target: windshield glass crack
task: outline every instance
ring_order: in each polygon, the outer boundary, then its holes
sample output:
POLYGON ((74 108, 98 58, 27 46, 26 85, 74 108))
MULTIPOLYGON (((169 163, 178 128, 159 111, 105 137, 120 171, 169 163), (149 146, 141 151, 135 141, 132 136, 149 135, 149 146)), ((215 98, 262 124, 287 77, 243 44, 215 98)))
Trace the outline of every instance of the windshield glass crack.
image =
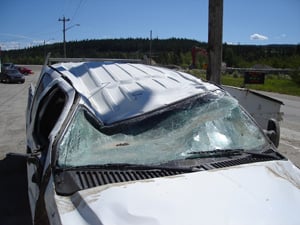
MULTIPOLYGON (((148 164, 160 164, 175 160, 185 159, 194 152, 205 151, 211 153, 201 153, 208 156, 212 154, 215 149, 239 149, 250 150, 255 149, 259 150, 269 144, 262 132, 248 115, 239 106, 238 102, 230 96, 228 96, 222 91, 213 91, 200 96, 197 96, 165 108, 137 118, 109 126, 105 126, 99 122, 91 123, 91 113, 88 113, 84 107, 79 107, 75 115, 58 146, 58 166, 62 168, 78 166, 112 164, 118 164, 122 163, 147 165, 148 164), (89 114, 89 119, 85 116, 89 114)), ((226 154, 240 154, 237 152, 229 152, 226 154)))

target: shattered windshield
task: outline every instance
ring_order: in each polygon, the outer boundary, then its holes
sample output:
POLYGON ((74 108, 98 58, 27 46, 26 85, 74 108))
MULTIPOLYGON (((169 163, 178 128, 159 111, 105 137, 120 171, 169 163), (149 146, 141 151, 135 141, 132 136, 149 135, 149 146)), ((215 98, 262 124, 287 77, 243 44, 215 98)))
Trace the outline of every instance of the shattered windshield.
POLYGON ((97 119, 91 118, 84 107, 79 107, 58 146, 58 166, 63 168, 67 167, 121 163, 138 164, 159 164, 174 160, 186 158, 189 153, 197 151, 213 151, 217 149, 240 149, 249 150, 260 149, 268 143, 260 130, 240 107, 237 101, 233 98, 224 94, 222 91, 214 91, 201 96, 194 97, 148 114, 109 126, 105 126, 95 125, 92 121, 97 119))

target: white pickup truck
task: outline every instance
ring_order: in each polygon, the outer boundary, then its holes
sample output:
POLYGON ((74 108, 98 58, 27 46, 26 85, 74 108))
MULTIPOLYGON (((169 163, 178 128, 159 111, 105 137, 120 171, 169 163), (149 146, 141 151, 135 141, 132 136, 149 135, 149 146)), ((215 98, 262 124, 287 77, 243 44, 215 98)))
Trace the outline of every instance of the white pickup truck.
POLYGON ((255 224, 292 225, 300 224, 300 170, 277 151, 271 139, 273 131, 264 132, 251 116, 239 105, 238 101, 220 87, 203 81, 185 73, 134 62, 113 60, 90 60, 68 59, 68 61, 44 66, 36 87, 30 87, 27 112, 28 185, 31 211, 34 224, 56 224, 70 225, 95 224, 110 225, 114 224, 189 225, 212 224, 251 225, 255 224))

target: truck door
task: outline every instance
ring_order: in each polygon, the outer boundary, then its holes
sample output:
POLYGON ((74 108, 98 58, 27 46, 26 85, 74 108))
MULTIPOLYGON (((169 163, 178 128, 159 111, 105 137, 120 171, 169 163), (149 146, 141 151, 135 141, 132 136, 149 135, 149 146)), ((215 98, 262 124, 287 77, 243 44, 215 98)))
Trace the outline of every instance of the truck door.
POLYGON ((32 132, 32 139, 34 142, 34 146, 38 146, 35 150, 31 152, 27 162, 28 188, 28 193, 32 219, 35 220, 37 215, 38 210, 45 211, 43 208, 43 203, 37 203, 45 200, 44 192, 49 180, 49 169, 51 166, 51 148, 54 139, 61 128, 64 120, 65 121, 74 101, 75 96, 75 92, 69 84, 64 81, 55 80, 40 94, 44 97, 39 98, 39 101, 35 102, 36 106, 35 115, 32 115, 32 123, 30 124, 32 132))

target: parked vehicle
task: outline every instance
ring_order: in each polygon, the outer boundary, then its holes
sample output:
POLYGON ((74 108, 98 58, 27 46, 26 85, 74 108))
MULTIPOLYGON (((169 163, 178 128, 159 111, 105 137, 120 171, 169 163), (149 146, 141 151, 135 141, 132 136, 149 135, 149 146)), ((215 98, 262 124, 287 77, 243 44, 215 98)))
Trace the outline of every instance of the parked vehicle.
POLYGON ((0 82, 9 83, 24 83, 25 81, 24 75, 19 72, 18 70, 14 69, 4 69, 6 70, 2 70, 2 72, 0 74, 0 82))
POLYGON ((33 71, 30 69, 26 67, 22 66, 18 66, 17 68, 19 71, 21 73, 25 75, 28 75, 33 74, 33 71))
POLYGON ((0 73, 1 73, 6 70, 12 69, 16 69, 14 64, 12 63, 3 63, 2 65, 1 63, 1 68, 0 73))
POLYGON ((299 210, 300 206, 300 170, 277 151, 269 137, 276 135, 275 130, 263 131, 254 120, 238 103, 239 102, 220 87, 205 82, 186 73, 133 62, 107 60, 97 61, 93 59, 82 61, 75 59, 62 59, 68 61, 44 66, 36 87, 31 86, 29 92, 26 122, 28 161, 28 191, 33 222, 37 224, 155 224, 244 224, 300 224, 299 210))
POLYGON ((1 67, 1 71, 4 71, 10 69, 15 69, 17 70, 24 75, 28 75, 33 74, 33 71, 30 69, 24 66, 18 66, 12 63, 4 63, 1 67))
POLYGON ((4 70, 9 69, 15 69, 15 65, 12 63, 3 63, 2 66, 3 71, 4 70))

